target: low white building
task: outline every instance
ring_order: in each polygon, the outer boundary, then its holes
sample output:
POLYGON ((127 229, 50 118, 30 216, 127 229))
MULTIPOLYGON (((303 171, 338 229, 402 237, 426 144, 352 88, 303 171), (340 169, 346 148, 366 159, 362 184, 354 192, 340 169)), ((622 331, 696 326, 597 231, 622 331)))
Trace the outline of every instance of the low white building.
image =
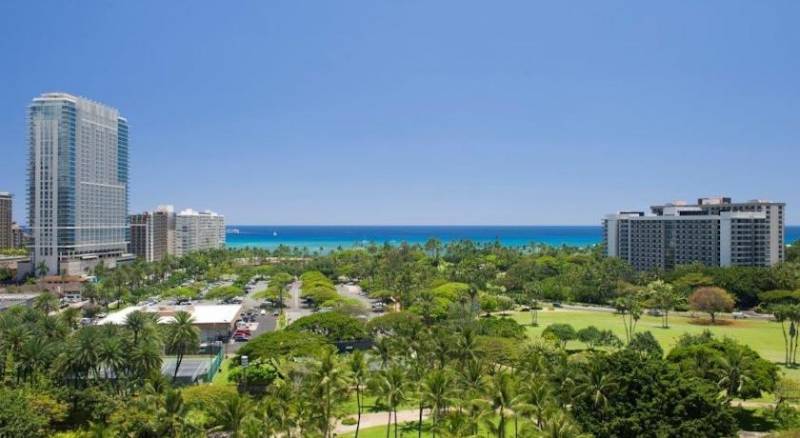
POLYGON ((173 321, 175 313, 179 311, 186 311, 192 315, 193 324, 200 329, 201 333, 200 339, 204 342, 229 339, 235 329, 235 323, 240 317, 242 305, 238 304, 228 304, 224 305, 195 305, 173 306, 158 305, 152 306, 131 306, 111 313, 97 323, 101 325, 108 324, 121 325, 125 323, 129 315, 137 310, 147 312, 158 313, 158 324, 167 324, 173 321))
POLYGON ((176 215, 175 224, 175 255, 179 257, 194 251, 213 249, 217 249, 223 247, 225 240, 225 225, 223 216, 211 211, 206 211, 200 212, 190 209, 186 209, 176 215))

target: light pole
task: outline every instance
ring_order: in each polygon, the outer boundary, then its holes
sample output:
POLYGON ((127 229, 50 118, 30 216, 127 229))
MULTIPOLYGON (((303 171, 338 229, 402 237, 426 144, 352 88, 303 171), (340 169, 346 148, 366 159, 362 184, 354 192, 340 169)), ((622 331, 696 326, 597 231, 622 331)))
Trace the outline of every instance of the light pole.
POLYGON ((242 357, 241 355, 241 364, 243 368, 244 391, 247 392, 247 369, 249 362, 249 358, 247 355, 243 355, 242 357))

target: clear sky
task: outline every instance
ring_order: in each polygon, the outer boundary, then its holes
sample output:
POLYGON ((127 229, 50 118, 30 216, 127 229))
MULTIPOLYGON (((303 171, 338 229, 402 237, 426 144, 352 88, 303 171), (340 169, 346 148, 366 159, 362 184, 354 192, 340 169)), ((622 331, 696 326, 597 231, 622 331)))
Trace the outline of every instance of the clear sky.
POLYGON ((16 219, 25 221, 26 107, 32 97, 47 91, 67 91, 115 106, 129 119, 131 151, 130 209, 137 212, 164 203, 220 211, 234 224, 598 224, 603 214, 672 200, 724 194, 739 199, 765 198, 787 202, 787 223, 800 224, 800 2, 796 1, 500 1, 87 1, 8 1, 0 2, 0 190, 16 193, 16 219))

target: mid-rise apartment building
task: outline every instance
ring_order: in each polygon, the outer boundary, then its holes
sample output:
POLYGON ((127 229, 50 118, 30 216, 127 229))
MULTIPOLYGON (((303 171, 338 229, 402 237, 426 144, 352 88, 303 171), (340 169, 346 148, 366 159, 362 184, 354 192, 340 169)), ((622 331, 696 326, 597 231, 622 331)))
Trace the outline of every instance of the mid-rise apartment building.
POLYGON ((169 255, 174 253, 174 249, 170 245, 169 235, 174 232, 174 213, 170 211, 158 210, 151 212, 146 212, 139 214, 130 215, 130 252, 148 262, 159 261, 169 255))
POLYGON ((9 248, 14 247, 13 243, 12 224, 12 195, 7 192, 0 192, 0 248, 9 248))
POLYGON ((46 93, 33 99, 29 109, 28 222, 33 241, 31 251, 34 266, 45 265, 50 274, 79 274, 98 263, 114 264, 117 258, 125 254, 128 246, 128 125, 117 109, 90 100, 64 93, 46 93))
POLYGON ((175 228, 175 256, 182 256, 194 251, 221 248, 225 242, 225 231, 224 216, 211 211, 206 211, 200 212, 189 209, 182 211, 176 215, 175 228))
POLYGON ((650 207, 653 215, 647 215, 642 211, 625 211, 606 216, 603 222, 605 251, 608 256, 627 260, 636 270, 668 270, 680 265, 699 262, 709 266, 771 266, 784 260, 784 203, 759 200, 733 202, 730 197, 698 199, 697 205, 678 202, 650 207))
POLYGON ((27 237, 22 227, 16 223, 12 223, 11 231, 12 239, 12 248, 22 248, 28 245, 27 237))

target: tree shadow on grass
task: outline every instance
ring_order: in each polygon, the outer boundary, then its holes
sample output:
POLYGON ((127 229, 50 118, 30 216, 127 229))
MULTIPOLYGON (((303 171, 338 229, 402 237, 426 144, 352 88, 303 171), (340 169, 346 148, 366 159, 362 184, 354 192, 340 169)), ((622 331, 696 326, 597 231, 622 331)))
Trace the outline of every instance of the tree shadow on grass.
POLYGON ((766 432, 776 430, 777 424, 771 419, 766 416, 763 409, 752 409, 737 407, 732 409, 734 415, 741 430, 759 432, 766 432))

